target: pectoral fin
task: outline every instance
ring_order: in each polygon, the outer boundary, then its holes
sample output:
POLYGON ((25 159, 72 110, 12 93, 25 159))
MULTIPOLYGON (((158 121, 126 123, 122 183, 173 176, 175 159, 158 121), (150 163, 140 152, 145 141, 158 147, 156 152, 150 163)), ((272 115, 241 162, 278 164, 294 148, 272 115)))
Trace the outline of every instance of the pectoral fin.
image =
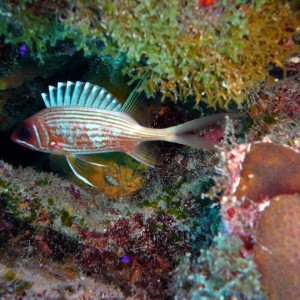
POLYGON ((51 154, 50 157, 50 161, 51 169, 54 171, 63 171, 67 174, 69 174, 71 170, 70 169, 69 165, 65 156, 66 155, 51 154))

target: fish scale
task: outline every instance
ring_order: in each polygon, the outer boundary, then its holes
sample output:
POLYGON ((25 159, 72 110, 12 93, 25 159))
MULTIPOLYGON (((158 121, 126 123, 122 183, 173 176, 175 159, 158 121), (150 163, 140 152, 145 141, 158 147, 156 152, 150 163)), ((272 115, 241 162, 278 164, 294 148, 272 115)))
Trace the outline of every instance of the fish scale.
POLYGON ((73 145, 67 143, 68 147, 64 150, 81 153, 89 151, 92 153, 99 152, 100 147, 102 152, 110 151, 114 149, 120 151, 126 151, 144 139, 148 140, 152 137, 156 138, 157 134, 156 131, 152 133, 151 130, 143 131, 143 127, 139 125, 132 119, 128 118, 120 119, 120 113, 116 112, 99 109, 95 112, 93 108, 84 108, 79 109, 71 106, 69 107, 56 107, 48 109, 46 112, 42 112, 43 116, 43 125, 46 129, 60 145, 66 148, 66 141, 68 136, 72 136, 73 145), (82 152, 82 136, 86 137, 85 142, 86 146, 82 152))
POLYGON ((91 154, 100 154, 104 152, 118 151, 126 153, 138 161, 152 167, 156 164, 156 155, 150 143, 154 141, 166 141, 209 150, 213 148, 214 143, 202 137, 189 133, 222 120, 228 115, 236 118, 236 114, 218 114, 197 119, 172 127, 161 129, 156 129, 142 126, 145 119, 143 112, 145 107, 140 96, 137 92, 141 84, 141 81, 131 93, 123 106, 114 96, 105 89, 96 85, 78 81, 74 83, 69 81, 65 83, 59 82, 56 87, 49 86, 49 93, 41 93, 43 98, 46 108, 27 119, 17 127, 12 136, 12 140, 29 149, 50 153, 52 157, 64 157, 72 171, 80 179, 90 185, 95 186, 88 178, 92 178, 91 173, 95 168, 104 166, 92 157, 91 154))
POLYGON ((126 135, 136 135, 138 139, 145 135, 147 136, 145 138, 152 136, 157 136, 157 131, 148 130, 144 134, 143 128, 136 122, 132 119, 125 115, 124 118, 120 118, 120 113, 110 112, 103 110, 97 110, 97 112, 91 109, 86 108, 78 110, 78 108, 74 107, 57 108, 50 109, 43 115, 44 121, 49 127, 54 123, 60 122, 62 124, 67 123, 73 126, 77 124, 84 124, 88 123, 91 127, 90 128, 98 127, 99 129, 104 128, 110 128, 117 129, 121 131, 126 132, 126 135), (91 126, 92 123, 95 126, 91 126))

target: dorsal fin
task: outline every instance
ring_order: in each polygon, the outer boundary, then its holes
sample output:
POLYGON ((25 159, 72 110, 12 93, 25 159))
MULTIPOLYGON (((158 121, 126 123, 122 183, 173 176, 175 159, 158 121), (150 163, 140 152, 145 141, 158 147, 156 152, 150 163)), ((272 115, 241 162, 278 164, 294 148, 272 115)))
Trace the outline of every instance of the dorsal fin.
POLYGON ((125 113, 129 115, 133 118, 141 125, 149 125, 148 118, 149 116, 145 113, 146 109, 145 102, 145 96, 143 93, 139 93, 138 91, 140 87, 143 82, 143 80, 142 79, 132 91, 123 105, 120 111, 125 113))
POLYGON ((41 93, 42 97, 46 106, 46 107, 65 106, 78 106, 91 107, 109 110, 119 111, 121 109, 122 105, 114 96, 105 89, 99 86, 86 82, 86 83, 78 81, 75 83, 69 81, 65 83, 58 82, 57 87, 49 86, 49 93, 41 93))

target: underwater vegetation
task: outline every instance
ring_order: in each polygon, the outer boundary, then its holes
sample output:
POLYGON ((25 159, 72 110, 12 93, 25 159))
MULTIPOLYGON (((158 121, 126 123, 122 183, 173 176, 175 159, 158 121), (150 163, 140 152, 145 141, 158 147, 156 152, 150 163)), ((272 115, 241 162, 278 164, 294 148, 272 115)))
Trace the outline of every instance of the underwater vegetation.
POLYGON ((11 270, 17 276, 10 281, 0 278, 0 290, 3 295, 20 295, 42 297, 41 294, 47 295, 56 294, 56 290, 60 285, 59 292, 68 299, 79 295, 93 300, 100 292, 104 295, 121 295, 121 299, 132 297, 136 299, 160 299, 162 295, 174 295, 172 287, 174 269, 186 251, 197 254, 200 248, 207 248, 218 231, 219 223, 218 205, 212 211, 210 200, 200 200, 200 190, 207 190, 213 184, 206 175, 211 172, 210 168, 205 168, 199 173, 191 170, 204 159, 203 155, 195 154, 192 160, 187 159, 178 154, 178 163, 167 165, 162 175, 159 171, 149 175, 143 180, 149 180, 150 185, 144 185, 138 194, 134 196, 114 199, 108 198, 102 192, 92 193, 53 174, 37 172, 30 168, 14 168, 1 160, 0 167, 0 210, 1 214, 0 229, 0 249, 13 247, 14 251, 2 257, 3 274, 11 270), (24 280, 24 274, 36 273, 24 288, 17 288, 18 282, 24 280), (45 285, 44 276, 51 278, 51 285, 45 285), (177 177, 174 170, 180 171, 181 178, 177 177), (100 286, 95 285, 99 280, 100 286))
MULTIPOLYGON (((55 290, 57 279, 66 285, 76 286, 85 273, 95 280, 100 276, 107 282, 113 283, 117 288, 110 287, 103 291, 104 295, 111 288, 115 295, 120 288, 126 296, 135 295, 140 298, 147 294, 150 298, 156 299, 160 293, 166 293, 171 278, 170 273, 173 268, 174 261, 186 247, 178 237, 183 236, 175 225, 176 220, 167 215, 156 216, 140 210, 126 202, 114 204, 110 202, 101 194, 93 195, 53 175, 26 170, 15 170, 1 161, 0 167, 1 173, 1 191, 0 198, 1 216, 0 248, 15 246, 13 252, 1 256, 1 262, 5 265, 12 260, 12 267, 20 262, 26 271, 29 261, 39 275, 43 277, 43 272, 53 274, 54 280, 52 288, 46 287, 40 278, 33 277, 29 287, 21 290, 23 294, 29 296, 41 289, 48 293, 55 290), (23 176, 27 176, 27 180, 22 180, 23 176)), ((102 288, 94 286, 90 293, 90 299, 96 296, 102 288)), ((1 293, 7 295, 5 280, 1 280, 0 289, 1 293)), ((69 293, 75 297, 77 290, 72 289, 69 293)), ((10 293, 17 296, 20 291, 16 289, 10 293)), ((67 289, 62 288, 62 294, 68 295, 67 289)), ((93 285, 87 284, 86 290, 91 289, 93 285)))
POLYGON ((201 100, 212 107, 227 107, 232 100, 240 106, 246 98, 248 92, 258 88, 259 83, 265 79, 271 63, 279 63, 296 49, 291 41, 292 36, 299 24, 299 12, 291 9, 288 2, 282 1, 262 0, 244 1, 238 0, 212 1, 210 5, 202 5, 197 1, 180 1, 174 0, 166 2, 148 1, 117 1, 117 2, 94 0, 87 3, 80 1, 33 1, 22 0, 13 2, 4 1, 0 7, 0 31, 5 38, 5 43, 11 43, 20 47, 27 46, 43 64, 48 50, 64 41, 69 52, 82 50, 86 56, 108 54, 116 58, 126 56, 126 63, 121 70, 134 81, 149 72, 148 80, 140 87, 149 96, 159 91, 163 98, 169 98, 176 102, 185 101, 190 95, 198 105, 201 100))
POLYGON ((269 83, 260 91, 248 112, 249 118, 244 119, 243 127, 247 126, 246 142, 236 144, 238 135, 233 124, 226 124, 224 144, 219 149, 220 160, 216 170, 215 184, 205 195, 212 198, 216 196, 220 201, 220 211, 221 217, 220 232, 208 249, 201 249, 201 255, 186 254, 177 268, 176 299, 229 299, 233 297, 239 299, 299 299, 299 272, 295 269, 299 262, 299 245, 297 237, 299 233, 299 152, 299 72, 298 55, 294 53, 289 60, 289 72, 281 80, 269 83))
POLYGON ((0 272, 0 298, 7 299, 162 299, 243 299, 250 300, 299 298, 299 224, 300 104, 299 1, 244 0, 158 1, 70 1, 20 0, 0 2, 0 272), (214 150, 204 151, 160 141, 156 150, 162 165, 150 170, 121 153, 107 153, 98 161, 108 167, 93 169, 88 180, 96 183, 98 189, 88 186, 70 174, 59 174, 51 168, 47 154, 27 150, 10 141, 10 136, 18 124, 45 107, 40 94, 61 82, 88 82, 103 87, 123 104, 141 78, 145 79, 138 90, 151 97, 143 105, 142 110, 149 114, 149 126, 159 129, 177 125, 230 108, 239 107, 239 118, 235 120, 226 119, 222 126, 215 125, 196 132, 204 140, 217 145, 214 150))
POLYGON ((190 255, 186 255, 177 269, 178 277, 176 284, 176 294, 175 299, 189 299, 194 300, 201 299, 205 300, 212 299, 232 299, 233 296, 236 299, 263 299, 259 278, 259 274, 253 261, 250 257, 246 258, 239 255, 240 248, 243 242, 236 237, 224 235, 218 235, 215 238, 211 248, 206 250, 202 250, 200 255, 195 259, 191 259, 190 255))

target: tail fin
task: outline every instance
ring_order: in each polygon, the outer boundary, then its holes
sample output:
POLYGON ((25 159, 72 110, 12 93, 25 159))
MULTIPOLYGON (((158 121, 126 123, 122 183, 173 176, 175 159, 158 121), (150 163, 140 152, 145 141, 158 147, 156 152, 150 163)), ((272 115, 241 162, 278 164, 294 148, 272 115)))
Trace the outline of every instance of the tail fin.
POLYGON ((210 150, 214 148, 215 142, 207 138, 198 136, 194 134, 190 134, 187 132, 198 130, 217 123, 224 120, 226 116, 232 118, 236 118, 238 114, 230 113, 221 113, 219 114, 213 115, 200 118, 175 126, 168 128, 168 132, 170 133, 170 138, 168 141, 181 144, 200 149, 210 150))

